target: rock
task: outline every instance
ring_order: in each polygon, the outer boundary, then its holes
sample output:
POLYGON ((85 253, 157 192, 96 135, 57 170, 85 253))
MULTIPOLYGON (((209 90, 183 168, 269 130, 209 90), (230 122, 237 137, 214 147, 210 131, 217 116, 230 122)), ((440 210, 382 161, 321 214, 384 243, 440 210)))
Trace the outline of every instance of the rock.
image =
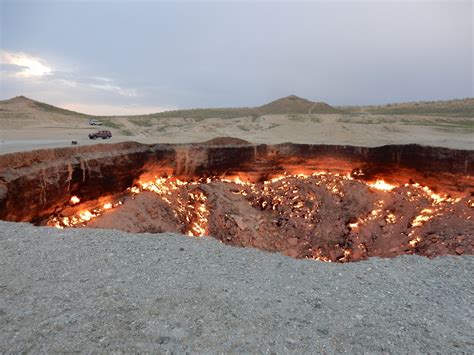
POLYGON ((294 247, 295 246, 297 245, 299 240, 297 239, 299 238, 291 238, 287 239, 287 241, 289 245, 294 247))
POLYGON ((464 254, 465 250, 463 247, 456 247, 455 250, 456 254, 460 255, 464 254))
POLYGON ((165 345, 169 343, 171 340, 171 338, 166 336, 163 336, 158 339, 158 343, 161 345, 165 345))
POLYGON ((344 257, 344 251, 342 249, 338 249, 336 250, 330 250, 329 253, 331 260, 336 260, 340 259, 344 257))
POLYGON ((294 258, 298 257, 299 254, 297 250, 293 248, 292 248, 285 250, 283 253, 283 254, 294 258))
POLYGON ((231 217, 239 228, 239 229, 243 230, 247 229, 247 225, 244 222, 242 217, 240 216, 233 215, 229 216, 231 217))

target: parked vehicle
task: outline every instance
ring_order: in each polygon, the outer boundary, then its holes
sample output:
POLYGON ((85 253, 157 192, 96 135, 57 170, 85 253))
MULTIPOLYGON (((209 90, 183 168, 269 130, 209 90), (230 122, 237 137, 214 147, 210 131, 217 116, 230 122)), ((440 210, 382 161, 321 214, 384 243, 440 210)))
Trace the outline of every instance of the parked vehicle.
POLYGON ((108 130, 103 130, 93 133, 91 133, 87 136, 89 136, 89 139, 95 139, 93 140, 100 138, 105 139, 109 139, 112 137, 112 133, 108 130))
POLYGON ((102 121, 95 119, 91 119, 89 122, 90 125, 100 126, 103 125, 102 121))

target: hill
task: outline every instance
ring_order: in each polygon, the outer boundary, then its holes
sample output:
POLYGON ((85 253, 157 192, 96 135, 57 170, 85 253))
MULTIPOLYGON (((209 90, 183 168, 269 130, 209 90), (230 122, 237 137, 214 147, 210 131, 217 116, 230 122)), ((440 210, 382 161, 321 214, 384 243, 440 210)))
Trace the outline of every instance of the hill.
MULTIPOLYGON (((225 108, 203 108, 169 111, 144 115, 128 116, 128 117, 140 119, 141 117, 152 118, 191 118, 196 119, 217 118, 258 117, 263 115, 282 114, 334 113, 342 112, 323 102, 315 102, 292 95, 271 102, 261 106, 257 107, 225 108)), ((40 118, 46 115, 59 117, 64 116, 86 118, 94 117, 93 116, 64 109, 51 105, 33 100, 23 96, 18 96, 11 99, 0 101, 0 118, 40 118)), ((100 116, 106 119, 110 116, 100 116)))
POLYGON ((319 113, 323 114, 338 113, 343 112, 323 102, 314 102, 294 95, 290 95, 273 101, 264 105, 257 107, 228 108, 195 109, 168 111, 145 116, 150 117, 192 118, 196 119, 219 118, 256 117, 265 115, 286 114, 314 114, 319 113))
POLYGON ((5 118, 5 119, 18 118, 37 118, 42 116, 45 114, 56 116, 69 116, 85 118, 90 117, 89 115, 83 114, 33 100, 24 96, 19 96, 6 100, 0 100, 0 119, 5 118))
POLYGON ((256 109, 263 114, 300 114, 323 113, 341 113, 341 110, 336 109, 326 103, 322 102, 315 102, 293 95, 291 95, 286 97, 278 99, 267 104, 259 107, 256 109))
MULTIPOLYGON (((225 108, 202 108, 168 111, 144 115, 126 116, 132 119, 151 118, 192 118, 198 120, 209 118, 220 118, 257 117, 265 115, 286 114, 353 114, 402 115, 452 117, 459 117, 474 118, 474 98, 470 98, 440 101, 426 101, 364 106, 345 106, 335 107, 323 102, 314 102, 294 95, 290 95, 270 102, 261 106, 255 107, 225 108)), ((83 119, 97 117, 61 108, 22 96, 18 96, 7 100, 0 100, 0 119, 8 119, 25 118, 36 119, 46 117, 57 119, 78 117, 83 119)), ((100 116, 106 119, 119 116, 100 116)))

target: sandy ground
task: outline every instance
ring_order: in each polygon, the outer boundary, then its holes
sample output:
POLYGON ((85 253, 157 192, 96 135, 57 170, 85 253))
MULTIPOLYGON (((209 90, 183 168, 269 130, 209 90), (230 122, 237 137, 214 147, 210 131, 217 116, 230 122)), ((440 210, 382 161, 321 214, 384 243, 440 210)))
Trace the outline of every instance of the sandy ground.
POLYGON ((131 140, 143 143, 178 143, 199 142, 222 136, 236 137, 255 143, 280 143, 285 142, 319 144, 342 144, 364 146, 378 146, 388 144, 404 144, 417 143, 427 145, 474 150, 474 132, 472 128, 451 124, 439 123, 435 117, 399 116, 319 114, 317 115, 271 115, 254 118, 245 117, 230 119, 209 118, 200 120, 189 118, 171 118, 156 120, 135 120, 128 117, 121 117, 110 119, 116 128, 105 127, 101 128, 90 126, 86 118, 69 118, 66 123, 63 118, 51 118, 45 117, 40 120, 24 119, 0 119, 0 153, 37 149, 68 146, 74 140, 81 145, 97 143, 88 139, 88 134, 99 129, 111 129, 114 138, 106 141, 111 143, 131 140))
POLYGON ((470 256, 437 258, 433 260, 415 256, 405 256, 393 259, 374 259, 352 264, 332 264, 309 260, 295 260, 281 255, 223 245, 210 238, 190 238, 169 234, 147 234, 135 235, 111 230, 34 228, 28 225, 0 221, 0 352, 62 353, 67 352, 103 353, 108 352, 277 353, 474 353, 473 292, 474 257, 470 256))

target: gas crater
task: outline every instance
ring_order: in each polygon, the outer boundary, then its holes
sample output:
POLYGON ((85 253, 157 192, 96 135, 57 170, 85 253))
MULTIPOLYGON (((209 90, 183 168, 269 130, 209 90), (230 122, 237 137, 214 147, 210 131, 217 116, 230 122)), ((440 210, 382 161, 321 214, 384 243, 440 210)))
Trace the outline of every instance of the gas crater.
POLYGON ((76 147, 11 154, 0 156, 0 219, 12 221, 24 221, 56 228, 80 228, 87 227, 117 229, 130 232, 173 232, 194 237, 212 237, 226 244, 243 247, 253 247, 294 257, 331 262, 359 261, 373 256, 392 257, 403 254, 416 254, 432 257, 449 254, 474 254, 474 155, 472 151, 410 145, 388 146, 369 148, 363 147, 285 144, 273 145, 254 145, 234 139, 221 139, 199 144, 175 145, 144 145, 130 142, 111 145, 76 147))

